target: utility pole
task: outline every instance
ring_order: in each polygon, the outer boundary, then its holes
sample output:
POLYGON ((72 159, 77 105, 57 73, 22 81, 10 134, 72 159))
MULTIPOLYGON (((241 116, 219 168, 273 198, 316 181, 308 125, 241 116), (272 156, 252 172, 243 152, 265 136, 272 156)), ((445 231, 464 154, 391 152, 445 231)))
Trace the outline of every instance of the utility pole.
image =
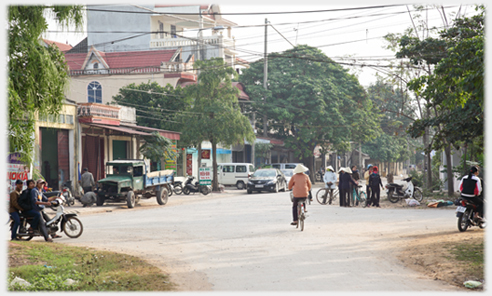
MULTIPOLYGON (((267 52, 267 32, 268 22, 266 17, 265 20, 265 33, 264 52, 264 76, 263 85, 265 90, 267 90, 267 79, 268 71, 267 52)), ((266 138, 267 134, 267 119, 266 112, 264 109, 263 124, 263 134, 266 138)), ((266 104, 266 97, 264 97, 265 102, 266 104)))
MULTIPOLYGON (((252 153, 251 151, 252 159, 253 166, 256 166, 255 161, 255 142, 253 142, 252 144, 251 142, 252 148, 252 153)), ((255 126, 256 116, 256 112, 253 112, 253 130, 255 134, 255 126)))

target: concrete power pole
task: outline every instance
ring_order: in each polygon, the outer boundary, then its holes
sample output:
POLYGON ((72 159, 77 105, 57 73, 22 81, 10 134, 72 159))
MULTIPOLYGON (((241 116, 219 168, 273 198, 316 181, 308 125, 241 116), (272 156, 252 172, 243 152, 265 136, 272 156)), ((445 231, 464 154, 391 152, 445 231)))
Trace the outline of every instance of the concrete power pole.
MULTIPOLYGON (((253 166, 257 167, 256 166, 255 159, 255 142, 253 142, 252 144, 251 142, 252 150, 251 154, 252 156, 252 162, 253 166)), ((256 112, 253 112, 253 129, 255 133, 255 126, 256 116, 256 112)))
MULTIPOLYGON (((266 18, 265 21, 265 33, 264 52, 264 77, 263 84, 265 91, 267 88, 267 79, 268 71, 267 52, 267 27, 268 22, 266 18)), ((266 138, 267 134, 267 117, 265 113, 263 117, 263 134, 266 138)), ((266 103, 266 96, 264 99, 266 103)), ((265 110, 263 111, 266 113, 265 110)))

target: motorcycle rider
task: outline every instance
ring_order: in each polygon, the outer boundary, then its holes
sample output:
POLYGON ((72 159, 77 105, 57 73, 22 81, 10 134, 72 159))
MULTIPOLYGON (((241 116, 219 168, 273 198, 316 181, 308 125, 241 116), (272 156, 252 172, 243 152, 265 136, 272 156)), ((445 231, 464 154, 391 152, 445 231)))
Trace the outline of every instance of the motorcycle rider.
POLYGON ((477 205, 478 208, 476 214, 475 212, 476 217, 484 221, 483 216, 484 218, 483 211, 483 203, 482 186, 480 178, 478 177, 479 171, 478 166, 472 166, 469 171, 468 175, 464 176, 461 180, 459 186, 462 198, 469 200, 477 205), (477 217, 478 214, 481 217, 477 217))

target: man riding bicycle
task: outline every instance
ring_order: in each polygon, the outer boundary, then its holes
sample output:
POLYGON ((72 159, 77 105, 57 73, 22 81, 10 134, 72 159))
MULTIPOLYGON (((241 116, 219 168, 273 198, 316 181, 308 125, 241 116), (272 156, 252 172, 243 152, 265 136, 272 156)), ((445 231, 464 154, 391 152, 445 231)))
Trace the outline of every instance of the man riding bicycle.
POLYGON ((312 185, 308 175, 303 173, 309 170, 303 164, 298 164, 293 172, 295 174, 291 178, 288 185, 289 190, 293 189, 293 196, 294 196, 292 209, 293 215, 293 221, 290 225, 297 225, 298 215, 297 209, 298 203, 304 199, 308 198, 309 192, 311 189, 312 185))

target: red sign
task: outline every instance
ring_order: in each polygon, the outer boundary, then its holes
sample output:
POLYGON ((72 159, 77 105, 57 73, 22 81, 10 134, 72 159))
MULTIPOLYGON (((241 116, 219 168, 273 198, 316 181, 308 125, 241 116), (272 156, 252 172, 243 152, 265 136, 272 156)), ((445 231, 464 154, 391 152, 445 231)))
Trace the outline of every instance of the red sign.
POLYGON ((187 154, 186 157, 186 171, 187 175, 192 175, 192 154, 187 154))
POLYGON ((201 154, 201 158, 204 159, 210 159, 210 152, 212 151, 208 150, 202 150, 201 154))

